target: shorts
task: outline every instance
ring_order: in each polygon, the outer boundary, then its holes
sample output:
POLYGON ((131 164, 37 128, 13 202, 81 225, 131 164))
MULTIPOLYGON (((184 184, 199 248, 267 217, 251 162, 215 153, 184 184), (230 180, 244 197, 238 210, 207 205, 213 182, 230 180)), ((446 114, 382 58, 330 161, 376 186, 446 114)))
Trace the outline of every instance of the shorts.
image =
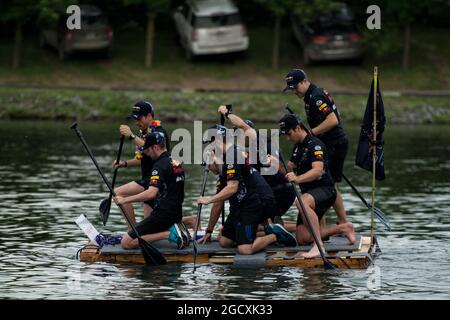
POLYGON ((344 162, 348 151, 348 139, 343 140, 343 141, 327 145, 326 146, 328 154, 328 162, 330 173, 334 182, 336 183, 342 181, 343 169, 344 162))
POLYGON ((273 221, 274 216, 282 216, 287 212, 294 202, 295 198, 296 198, 296 194, 294 190, 290 184, 285 187, 281 189, 274 191, 275 201, 275 211, 269 216, 272 220, 273 221))
MULTIPOLYGON (((142 236, 148 234, 152 234, 167 231, 174 224, 181 221, 182 215, 167 214, 166 212, 160 211, 156 210, 152 212, 150 216, 141 221, 135 225, 135 227, 141 237, 142 236)), ((137 238, 136 233, 132 230, 127 233, 133 239, 137 238)))
MULTIPOLYGON (((145 179, 135 180, 134 182, 141 186, 146 190, 149 188, 150 184, 150 181, 151 180, 143 178, 145 179)), ((143 202, 148 205, 152 208, 154 208, 154 199, 146 201, 143 202)))
MULTIPOLYGON (((315 208, 314 210, 317 216, 319 221, 321 220, 325 213, 334 203, 336 199, 336 189, 333 187, 319 187, 303 192, 310 194, 314 198, 315 202, 315 208)), ((304 224, 301 215, 299 214, 297 220, 297 225, 304 224)))
POLYGON ((273 212, 273 205, 273 201, 263 201, 259 200, 252 201, 251 205, 244 208, 238 208, 230 212, 224 224, 222 231, 223 236, 233 241, 238 245, 251 244, 255 241, 258 227, 268 216, 268 211, 273 212), (266 210, 265 208, 270 208, 266 210))

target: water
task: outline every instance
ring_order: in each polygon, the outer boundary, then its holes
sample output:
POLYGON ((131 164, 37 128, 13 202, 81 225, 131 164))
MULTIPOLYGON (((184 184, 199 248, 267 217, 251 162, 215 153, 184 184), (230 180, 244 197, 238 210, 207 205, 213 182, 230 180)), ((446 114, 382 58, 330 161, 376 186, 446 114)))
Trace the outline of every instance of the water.
MULTIPOLYGON (((73 221, 83 212, 101 230, 101 224, 98 212, 98 204, 107 195, 107 191, 95 169, 72 131, 68 129, 70 123, 38 122, 12 122, 2 121, 0 127, 0 298, 27 299, 227 299, 300 299, 309 298, 338 299, 450 299, 450 248, 448 241, 450 234, 450 159, 450 128, 442 126, 389 127, 386 136, 386 181, 378 183, 377 204, 390 218, 393 230, 387 233, 380 225, 378 229, 379 240, 383 253, 369 270, 343 270, 328 272, 290 267, 255 269, 241 269, 224 265, 199 265, 193 274, 193 264, 171 264, 155 268, 101 263, 82 263, 75 258, 76 253, 86 242, 86 238, 73 221)), ((100 164, 106 171, 115 156, 118 145, 117 124, 105 123, 81 123, 81 128, 100 164)), ((347 185, 340 184, 349 216, 359 231, 368 231, 370 226, 369 215, 347 185)), ((187 181, 184 215, 196 213, 195 200, 199 193, 202 168, 187 166, 187 181)), ((371 182, 369 173, 353 167, 355 149, 351 148, 344 171, 369 199, 371 182)), ((124 230, 124 225, 115 207, 111 212, 106 231, 117 232, 124 230)), ((139 172, 128 169, 119 173, 118 184, 135 179, 139 172)), ((348 127, 352 146, 356 146, 358 127, 348 127)), ((328 223, 334 223, 333 211, 328 213, 328 223)), ((132 150, 128 142, 123 152, 131 154, 132 150)), ((204 208, 203 218, 206 224, 208 208, 204 208)), ((210 179, 209 193, 214 189, 210 179)), ((285 155, 289 147, 285 144, 285 155)))

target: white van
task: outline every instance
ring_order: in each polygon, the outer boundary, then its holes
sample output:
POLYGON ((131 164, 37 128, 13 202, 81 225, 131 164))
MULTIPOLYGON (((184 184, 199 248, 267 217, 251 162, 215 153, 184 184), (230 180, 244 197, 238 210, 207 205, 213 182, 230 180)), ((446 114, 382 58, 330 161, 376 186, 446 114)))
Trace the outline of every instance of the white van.
POLYGON ((178 7, 174 15, 177 30, 179 34, 181 43, 185 51, 187 59, 192 59, 195 55, 221 54, 244 51, 248 49, 249 45, 249 40, 246 28, 242 22, 238 9, 231 0, 189 0, 183 5, 178 7))

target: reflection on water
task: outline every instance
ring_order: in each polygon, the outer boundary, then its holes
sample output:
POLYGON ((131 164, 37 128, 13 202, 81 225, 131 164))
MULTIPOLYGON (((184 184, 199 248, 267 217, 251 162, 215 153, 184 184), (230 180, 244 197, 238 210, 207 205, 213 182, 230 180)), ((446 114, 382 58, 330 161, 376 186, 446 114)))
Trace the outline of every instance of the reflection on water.
MULTIPOLYGON (((356 298, 396 299, 401 298, 450 298, 450 254, 447 240, 450 236, 450 182, 448 176, 450 161, 447 156, 450 150, 450 127, 406 127, 388 128, 386 135, 386 181, 378 183, 377 204, 390 218, 393 229, 390 233, 380 227, 378 232, 383 253, 375 262, 376 270, 342 270, 330 272, 283 267, 258 269, 238 269, 232 266, 212 265, 199 265, 194 273, 192 264, 173 264, 156 268, 99 263, 89 264, 75 260, 76 251, 87 241, 73 221, 82 212, 100 229, 101 223, 98 213, 98 204, 107 194, 107 189, 67 123, 2 122, 0 128, 0 196, 0 298, 101 299, 111 298, 124 299, 156 298, 167 299, 190 299, 209 298, 213 299, 246 298, 278 299, 333 298, 341 299, 356 298)), ((100 163, 110 177, 109 165, 115 157, 118 141, 116 125, 107 123, 84 123, 79 125, 100 163)), ((369 215, 348 186, 340 184, 347 209, 358 230, 367 231, 370 226, 369 215)), ((196 213, 195 200, 199 192, 201 181, 201 167, 187 166, 186 198, 184 208, 184 215, 196 213)), ((370 175, 353 166, 355 149, 351 148, 344 171, 368 198, 370 194, 370 175)), ((123 222, 114 207, 105 230, 109 232, 123 231, 123 222)), ((135 179, 138 174, 136 170, 129 169, 119 172, 118 184, 135 179)), ((351 146, 356 146, 358 127, 349 127, 351 146)), ((132 149, 128 143, 123 152, 132 155, 132 149)), ((329 212, 328 223, 334 223, 333 213, 329 212)), ((285 153, 291 148, 283 141, 285 153)), ((203 216, 205 223, 208 217, 206 207, 203 216)), ((212 177, 209 192, 213 192, 212 177)), ((294 210, 288 214, 294 218, 294 210)))

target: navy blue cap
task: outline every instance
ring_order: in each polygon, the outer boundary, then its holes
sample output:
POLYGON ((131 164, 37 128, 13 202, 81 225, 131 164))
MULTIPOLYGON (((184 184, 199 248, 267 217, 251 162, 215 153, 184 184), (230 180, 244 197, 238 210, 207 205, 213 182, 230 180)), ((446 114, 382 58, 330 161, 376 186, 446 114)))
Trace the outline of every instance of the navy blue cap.
POLYGON ((296 127, 298 125, 302 125, 302 123, 299 117, 295 115, 291 114, 286 114, 281 118, 279 122, 280 134, 285 135, 292 129, 296 127))
POLYGON ((204 140, 203 142, 204 144, 209 143, 214 141, 216 136, 221 136, 225 138, 228 132, 228 130, 225 126, 217 124, 216 124, 207 129, 209 133, 209 130, 212 134, 213 133, 209 139, 210 140, 204 140))
POLYGON ((307 77, 306 73, 301 69, 293 69, 286 75, 285 79, 286 83, 286 87, 284 88, 283 92, 290 90, 294 90, 297 85, 302 81, 306 79, 307 77))
POLYGON ((145 138, 145 142, 143 148, 144 150, 154 145, 159 145, 166 142, 166 138, 164 134, 164 133, 156 131, 151 133, 145 138))
POLYGON ((138 101, 138 102, 134 104, 131 116, 130 117, 135 120, 138 120, 141 116, 145 116, 149 114, 151 114, 154 118, 154 111, 153 107, 150 102, 146 101, 138 101))

